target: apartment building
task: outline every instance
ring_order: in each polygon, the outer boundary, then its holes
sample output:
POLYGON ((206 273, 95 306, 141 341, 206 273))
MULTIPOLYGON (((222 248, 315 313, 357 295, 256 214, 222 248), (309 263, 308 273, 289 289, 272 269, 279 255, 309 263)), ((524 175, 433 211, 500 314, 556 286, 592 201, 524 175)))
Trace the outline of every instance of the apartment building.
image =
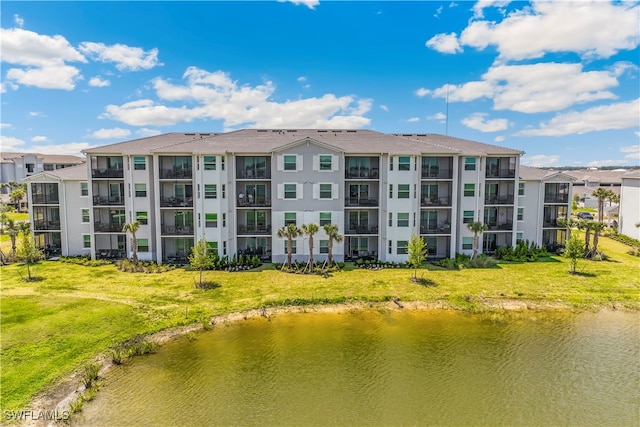
POLYGON ((620 194, 620 204, 618 230, 620 233, 636 239, 640 239, 640 227, 636 226, 640 223, 640 170, 634 170, 623 175, 621 180, 622 182, 620 194))
MULTIPOLYGON (((345 239, 333 248, 337 260, 368 257, 391 261, 406 260, 408 243, 412 234, 419 234, 427 242, 430 259, 452 257, 456 252, 471 253, 473 237, 466 224, 480 220, 490 227, 483 235, 483 252, 491 253, 503 245, 514 245, 519 237, 542 243, 542 230, 518 227, 518 207, 529 200, 515 194, 520 185, 520 151, 508 148, 439 135, 423 134, 387 134, 366 130, 253 129, 222 133, 173 133, 89 149, 85 175, 88 197, 82 200, 73 192, 66 193, 77 200, 64 202, 81 209, 89 209, 90 234, 83 243, 91 246, 91 256, 98 258, 130 257, 130 244, 121 227, 127 222, 138 221, 141 225, 137 233, 139 258, 166 262, 185 262, 191 247, 202 237, 221 255, 250 254, 278 263, 286 260, 286 240, 277 237, 277 230, 289 223, 337 224, 345 239)), ((327 252, 328 239, 321 228, 315 237, 314 258, 322 260, 327 252)), ((302 236, 294 241, 295 259, 308 259, 308 237, 302 236)), ((41 175, 31 178, 32 184, 54 177, 41 175)), ((540 194, 532 191, 533 203, 542 203, 540 194)))
MULTIPOLYGON (((13 153, 5 152, 0 154, 0 183, 5 183, 12 182, 22 183, 23 179, 27 177, 43 171, 53 171, 82 164, 86 161, 81 157, 65 155, 55 155, 35 153, 13 153)), ((4 194, 8 193, 9 189, 0 187, 0 191, 4 194)))

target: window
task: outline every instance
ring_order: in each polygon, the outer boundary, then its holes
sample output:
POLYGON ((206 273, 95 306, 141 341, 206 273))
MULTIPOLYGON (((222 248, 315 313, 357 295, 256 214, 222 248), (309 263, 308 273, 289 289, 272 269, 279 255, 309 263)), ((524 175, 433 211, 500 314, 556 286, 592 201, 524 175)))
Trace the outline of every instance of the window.
POLYGON ((53 171, 54 169, 54 165, 52 164, 44 164, 43 166, 43 170, 46 171, 53 171))
POLYGON ((525 184, 524 182, 520 182, 518 186, 518 195, 520 196, 524 196, 525 194, 525 184))
POLYGON ((91 248, 91 236, 87 234, 84 234, 83 237, 83 248, 91 248))
POLYGON ((297 156, 295 155, 285 155, 284 158, 284 170, 287 171, 293 171, 297 170, 297 156))
POLYGON ((319 194, 319 198, 322 199, 331 199, 332 197, 332 184, 330 183, 326 183, 324 184, 319 184, 320 193, 319 194))
POLYGON ((134 156, 133 160, 134 166, 134 170, 146 170, 146 158, 143 156, 134 156))
POLYGON ((408 184, 398 184, 398 198, 403 199, 409 199, 410 197, 410 185, 408 184))
POLYGON ((464 196, 467 197, 473 197, 475 194, 475 184, 464 184, 464 196))
POLYGON ((135 186, 135 197, 146 197, 147 195, 146 184, 144 183, 136 183, 135 186))
POLYGON ((474 219, 474 211, 464 211, 463 214, 463 223, 467 224, 469 223, 473 223, 474 219))
POLYGON ((517 210, 517 220, 519 221, 523 221, 524 212, 524 208, 520 207, 517 210))
POLYGON ((319 253, 322 254, 328 254, 328 240, 320 240, 319 243, 319 253))
POLYGON ((149 239, 147 238, 140 238, 142 239, 137 239, 137 244, 139 253, 140 252, 149 252, 149 239))
POLYGON ((389 158, 389 170, 392 171, 393 171, 393 168, 394 158, 395 157, 391 156, 389 158))
POLYGON ((393 196, 393 184, 389 184, 389 198, 392 198, 393 196))
POLYGON ((403 241, 399 240, 398 242, 397 240, 396 253, 399 254, 407 254, 408 242, 409 241, 403 241))
POLYGON ((319 158, 319 170, 322 171, 331 171, 332 169, 332 156, 330 155, 320 155, 319 158))
POLYGON ((516 235, 516 244, 520 243, 523 239, 523 232, 517 232, 516 235))
POLYGON ((223 255, 227 255, 227 242, 225 241, 223 241, 223 255))
POLYGON ((81 192, 81 196, 88 196, 88 182, 81 182, 80 184, 81 192))
POLYGON ((296 199, 297 197, 297 185, 295 184, 284 184, 284 198, 287 199, 296 199))
POLYGON ((393 224, 393 213, 391 212, 389 212, 388 219, 388 224, 390 228, 393 224))
POLYGON ((473 249, 473 237, 463 237, 462 244, 462 249, 465 250, 469 250, 473 249))
POLYGON ((398 213, 397 216, 397 226, 400 227, 408 227, 409 225, 409 213, 398 213))
POLYGON ((25 166, 27 170, 28 173, 33 173, 34 171, 34 167, 35 165, 31 163, 26 163, 25 166))
POLYGON ((321 227, 325 225, 331 224, 331 213, 329 212, 320 212, 319 217, 319 224, 321 227))
MULTIPOLYGON (((297 252, 297 242, 296 240, 292 240, 292 249, 291 253, 294 254, 298 253, 297 252)), ((286 247, 287 243, 285 241, 285 253, 286 251, 286 247)))
POLYGON ((464 169, 468 171, 475 171, 476 169, 476 158, 474 157, 465 157, 464 162, 465 164, 464 169))
POLYGON ((216 156, 204 156, 204 170, 216 170, 216 156))
POLYGON ((210 228, 217 228, 218 222, 218 217, 217 213, 205 213, 205 227, 210 228))
POLYGON ((136 214, 136 220, 139 224, 144 225, 148 224, 148 213, 145 211, 137 211, 136 214))
POLYGON ((284 222, 285 226, 292 224, 297 225, 296 214, 295 212, 285 212, 284 215, 284 222))
POLYGON ((225 157, 223 156, 221 156, 221 170, 225 171, 225 157))
POLYGON ((226 213, 223 213, 222 216, 222 227, 226 227, 226 213))
POLYGON ((82 223, 86 223, 90 222, 90 213, 89 209, 82 209, 82 223))
POLYGON ((215 184, 206 184, 205 183, 204 188, 205 199, 216 199, 217 197, 217 185, 215 184))
POLYGON ((410 157, 408 156, 400 156, 398 159, 398 170, 401 171, 409 171, 410 169, 410 157))
POLYGON ((392 254, 392 242, 393 241, 389 240, 388 245, 388 253, 391 254, 392 254))
POLYGON ((212 251, 217 253, 218 251, 218 242, 214 242, 216 241, 212 242, 207 242, 207 252, 208 252, 212 251))
POLYGON ((226 198, 226 184, 222 184, 222 197, 223 199, 226 198))

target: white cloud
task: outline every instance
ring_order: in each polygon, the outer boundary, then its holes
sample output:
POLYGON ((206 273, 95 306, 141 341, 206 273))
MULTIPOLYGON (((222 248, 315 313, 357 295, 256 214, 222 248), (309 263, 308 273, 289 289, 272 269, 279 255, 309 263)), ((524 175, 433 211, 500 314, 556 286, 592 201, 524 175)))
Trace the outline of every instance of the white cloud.
POLYGON ((415 92, 417 96, 422 97, 423 97, 432 93, 433 92, 429 90, 424 88, 420 88, 415 92))
POLYGON ((616 73, 620 70, 614 66, 608 71, 592 71, 582 72, 582 64, 556 63, 539 63, 523 65, 494 65, 482 76, 482 80, 469 82, 459 85, 445 85, 432 91, 424 90, 425 94, 429 93, 434 97, 447 98, 447 89, 449 102, 467 102, 482 98, 493 99, 495 110, 509 110, 527 113, 533 113, 555 111, 567 108, 574 104, 606 99, 613 99, 617 97, 608 89, 619 86, 616 73))
POLYGON ((77 80, 81 78, 79 70, 75 67, 66 64, 66 62, 87 62, 85 57, 68 43, 65 38, 59 35, 51 36, 43 35, 18 28, 12 29, 0 29, 0 41, 1 45, 0 54, 2 61, 24 67, 7 69, 6 78, 13 83, 49 89, 58 89, 71 90, 75 87, 77 80))
POLYGON ((82 151, 93 147, 89 143, 81 142, 71 142, 73 143, 51 145, 35 146, 31 147, 30 150, 31 151, 44 154, 55 154, 68 155, 83 156, 82 151))
POLYGON ((504 141, 505 139, 505 137, 503 136, 498 136, 494 138, 494 142, 495 142, 499 143, 504 141))
POLYGON ((637 145, 625 146, 620 147, 620 151, 625 154, 625 158, 628 159, 640 160, 640 144, 635 144, 637 145))
POLYGON ((300 5, 304 5, 311 9, 313 9, 320 4, 320 0, 278 0, 278 2, 289 2, 295 4, 296 6, 300 5))
POLYGON ((160 130, 145 128, 141 128, 137 130, 136 129, 136 134, 140 135, 142 137, 148 137, 160 135, 162 133, 160 130))
POLYGON ((48 140, 49 139, 45 136, 35 136, 31 138, 32 143, 33 142, 44 142, 48 140))
POLYGON ((384 110, 382 111, 388 112, 389 110, 388 106, 387 106, 383 104, 382 104, 378 107, 380 107, 380 109, 384 110))
POLYGON ((19 147, 23 146, 25 143, 24 141, 18 138, 12 137, 10 136, 0 135, 0 146, 2 147, 2 151, 12 151, 20 149, 19 147))
POLYGON ((452 54, 462 52, 462 49, 460 45, 456 33, 451 33, 449 34, 438 34, 434 36, 425 43, 426 47, 430 48, 442 53, 452 54))
POLYGON ((127 70, 132 71, 147 70, 163 64, 158 62, 158 49, 156 48, 146 51, 138 47, 132 47, 121 44, 116 44, 109 46, 102 43, 88 42, 82 42, 79 47, 81 52, 94 59, 103 62, 112 62, 116 63, 116 69, 123 71, 127 70))
MULTIPOLYGON (((618 2, 612 3, 595 0, 596 1, 534 1, 531 7, 527 6, 513 12, 499 23, 484 21, 474 21, 460 34, 460 43, 482 50, 489 46, 495 46, 499 53, 499 58, 505 60, 513 59, 518 60, 543 57, 547 52, 575 52, 584 57, 609 58, 620 50, 635 49, 640 41, 640 33, 638 22, 640 7, 636 2, 618 2)), ((478 8, 481 17, 482 7, 476 6, 474 10, 478 8)))
POLYGON ((358 99, 351 95, 338 97, 332 94, 326 94, 321 97, 288 100, 280 103, 269 100, 276 90, 272 82, 267 82, 253 87, 248 85, 239 86, 228 74, 221 71, 211 72, 190 66, 183 75, 185 85, 177 85, 159 78, 152 81, 158 97, 165 103, 157 103, 149 99, 143 99, 120 105, 108 105, 101 117, 117 120, 130 125, 139 126, 162 126, 191 121, 198 119, 223 120, 226 129, 237 127, 292 127, 325 128, 331 127, 360 128, 370 124, 370 119, 363 116, 371 109, 372 101, 368 99, 358 99), (171 106, 172 102, 181 103, 177 106, 171 106), (196 106, 186 107, 185 102, 196 106))
POLYGON ((301 76, 297 78, 297 81, 300 82, 306 82, 307 80, 308 79, 304 76, 301 76))
POLYGON ((8 123, 0 123, 0 129, 7 129, 12 127, 12 125, 8 123))
POLYGON ((521 163, 526 166, 536 167, 559 166, 559 161, 560 157, 557 155, 536 155, 530 156, 524 155, 522 159, 521 163))
POLYGON ((640 98, 633 101, 594 107, 581 112, 572 111, 567 113, 558 114, 547 123, 541 123, 538 128, 525 129, 515 134, 521 136, 560 136, 572 134, 582 134, 595 131, 632 128, 637 128, 640 120, 640 98))
POLYGON ((478 130, 482 132, 494 132, 506 130, 508 127, 508 119, 501 119, 485 120, 488 114, 482 113, 474 113, 467 117, 461 120, 462 124, 472 129, 478 130))
POLYGON ((420 118, 416 117, 412 117, 406 120, 408 123, 412 123, 419 122, 420 120, 420 118))
POLYGON ((444 113, 440 112, 439 112, 435 114, 427 117, 428 120, 439 120, 441 121, 446 119, 446 115, 444 113))
POLYGON ((102 78, 101 76, 96 76, 91 78, 88 82, 89 86, 96 87, 105 87, 110 86, 110 81, 102 78))
POLYGON ((45 115, 41 112, 35 111, 31 111, 30 113, 29 111, 29 116, 32 117, 42 117, 45 115))
POLYGON ((483 12, 485 8, 494 7, 501 8, 509 4, 511 0, 479 0, 473 7, 474 14, 474 18, 484 18, 484 12, 483 12))
POLYGON ((18 27, 22 28, 24 25, 24 19, 20 16, 18 14, 14 14, 14 22, 18 27))
POLYGON ((97 130, 86 136, 87 138, 100 139, 111 139, 122 138, 127 137, 131 135, 131 131, 127 129, 119 128, 110 128, 112 129, 102 128, 97 130))
POLYGON ((589 162, 586 166, 593 167, 615 166, 620 165, 624 165, 628 163, 628 160, 597 160, 589 162))

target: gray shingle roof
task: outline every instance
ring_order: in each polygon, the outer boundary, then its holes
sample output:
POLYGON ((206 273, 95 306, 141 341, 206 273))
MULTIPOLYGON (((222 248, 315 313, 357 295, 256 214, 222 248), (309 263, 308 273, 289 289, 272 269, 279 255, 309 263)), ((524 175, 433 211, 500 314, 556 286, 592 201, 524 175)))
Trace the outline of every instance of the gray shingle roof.
POLYGON ((46 177, 46 176, 50 176, 64 180, 77 181, 81 181, 88 180, 88 173, 86 164, 80 164, 82 165, 73 166, 55 170, 51 171, 44 171, 30 176, 24 179, 25 181, 36 180, 36 181, 46 177))

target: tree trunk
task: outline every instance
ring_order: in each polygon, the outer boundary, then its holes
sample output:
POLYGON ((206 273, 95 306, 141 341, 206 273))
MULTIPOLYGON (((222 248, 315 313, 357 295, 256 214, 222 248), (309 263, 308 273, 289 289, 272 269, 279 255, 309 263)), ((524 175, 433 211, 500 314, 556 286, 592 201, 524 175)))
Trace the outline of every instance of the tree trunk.
POLYGON ((329 238, 328 245, 328 247, 327 262, 329 266, 332 264, 332 255, 333 239, 329 238))
POLYGON ((310 268, 310 272, 313 272, 314 267, 313 248, 313 238, 311 235, 309 238, 309 248, 310 252, 309 257, 310 268))
POLYGON ((588 227, 585 231, 585 252, 589 253, 588 252, 590 247, 590 230, 588 227))
POLYGON ((287 260, 288 268, 291 269, 292 257, 292 240, 290 237, 287 242, 287 260))
POLYGON ((472 259, 475 259, 477 256, 478 251, 479 237, 477 233, 474 234, 473 247, 473 252, 472 259))

